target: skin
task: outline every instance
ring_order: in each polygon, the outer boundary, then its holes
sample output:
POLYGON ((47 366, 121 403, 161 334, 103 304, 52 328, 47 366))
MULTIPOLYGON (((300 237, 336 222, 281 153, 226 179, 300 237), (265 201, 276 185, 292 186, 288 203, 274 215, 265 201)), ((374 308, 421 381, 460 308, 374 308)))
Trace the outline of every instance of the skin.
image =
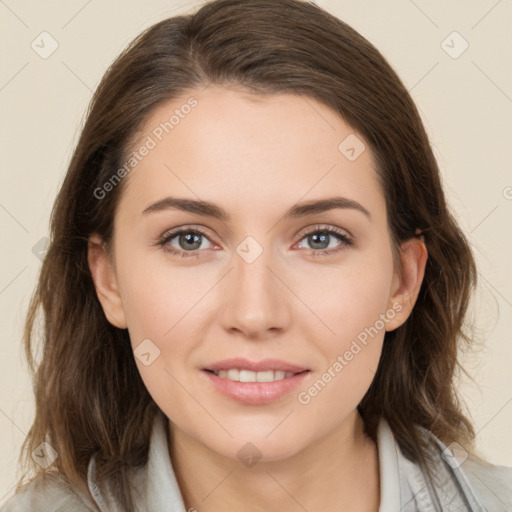
MULTIPOLYGON (((170 455, 187 507, 203 512, 232 510, 271 511, 333 510, 377 511, 381 500, 377 445, 364 434, 362 420, 356 408, 371 383, 380 358, 385 331, 395 329, 407 319, 414 305, 423 278, 427 252, 421 237, 406 241, 399 249, 399 264, 394 263, 385 202, 368 145, 359 158, 350 162, 337 147, 353 130, 334 111, 313 99, 290 94, 261 97, 238 90, 214 86, 193 90, 153 111, 138 139, 142 141, 192 95, 199 103, 128 175, 116 214, 112 247, 103 247, 99 235, 90 236, 89 261, 98 296, 109 322, 128 331, 134 349, 148 337, 161 353, 148 367, 136 360, 142 379, 158 405, 169 419, 170 455), (200 371, 210 363, 233 357, 252 359, 278 358, 311 370, 301 387, 270 405, 243 405, 222 395, 211 386, 200 371), (307 389, 349 348, 358 335, 394 306, 395 315, 307 406, 298 402, 297 394, 307 389), (228 222, 174 209, 141 215, 149 205, 169 195, 215 202, 232 216, 228 222), (170 254, 155 242, 174 227, 190 225, 204 229, 198 257, 181 258, 170 254), (283 219, 284 212, 297 203, 336 195, 352 199, 365 207, 371 216, 352 208, 336 209, 299 218, 283 219), (323 257, 313 254, 321 249, 306 234, 318 233, 319 228, 337 227, 354 240, 350 247, 332 234, 321 248, 342 249, 323 257), (250 264, 235 251, 248 235, 254 238, 264 251, 250 264), (263 458, 249 468, 236 455, 248 441, 257 447, 263 458)), ((167 244, 186 253, 188 246, 177 236, 167 244)))

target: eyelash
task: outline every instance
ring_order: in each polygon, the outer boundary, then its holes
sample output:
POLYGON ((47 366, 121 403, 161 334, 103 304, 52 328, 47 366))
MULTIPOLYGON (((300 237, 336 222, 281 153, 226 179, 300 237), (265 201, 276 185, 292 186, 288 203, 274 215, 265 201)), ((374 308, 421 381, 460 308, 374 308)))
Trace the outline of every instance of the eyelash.
MULTIPOLYGON (((315 234, 324 234, 333 235, 338 238, 341 242, 339 246, 333 249, 324 249, 318 250, 310 249, 310 254, 314 257, 323 257, 332 255, 354 244, 353 240, 347 234, 336 228, 330 227, 315 226, 312 230, 302 233, 299 242, 306 237, 315 234)), ((176 249, 168 245, 171 240, 182 234, 195 234, 203 236, 209 240, 208 235, 199 228, 184 227, 164 234, 157 243, 165 252, 174 256, 178 256, 182 258, 199 257, 201 250, 185 251, 176 249)))

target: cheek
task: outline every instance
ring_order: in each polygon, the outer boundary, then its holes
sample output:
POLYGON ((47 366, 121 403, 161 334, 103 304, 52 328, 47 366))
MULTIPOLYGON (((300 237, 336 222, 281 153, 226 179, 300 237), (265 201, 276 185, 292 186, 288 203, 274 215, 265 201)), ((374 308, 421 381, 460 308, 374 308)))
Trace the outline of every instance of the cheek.
POLYGON ((133 255, 130 259, 120 263, 118 272, 120 282, 123 283, 121 293, 129 330, 134 344, 141 338, 153 338, 159 340, 164 340, 170 337, 176 326, 180 326, 182 322, 189 323, 194 314, 195 307, 212 286, 213 277, 211 272, 206 275, 204 271, 194 268, 181 268, 173 267, 162 254, 156 254, 149 255, 133 255))
POLYGON ((392 315, 386 311, 388 288, 385 281, 378 287, 373 280, 373 286, 363 286, 359 280, 352 281, 346 280, 346 289, 330 296, 336 304, 329 302, 323 310, 325 321, 334 332, 316 338, 317 350, 323 354, 323 365, 317 369, 312 378, 303 388, 299 390, 296 397, 303 414, 314 417, 319 431, 328 430, 334 426, 359 404, 372 382, 379 363, 385 331, 385 322, 392 319, 392 315), (355 283, 356 287, 349 287, 355 283))
POLYGON ((375 328, 384 331, 381 316, 386 314, 389 304, 391 285, 393 277, 393 269, 391 252, 382 250, 377 257, 366 258, 357 256, 352 264, 341 266, 334 271, 330 268, 322 268, 317 271, 317 275, 304 281, 304 287, 301 293, 309 298, 311 309, 315 311, 329 330, 324 329, 331 349, 341 350, 350 345, 352 340, 357 338, 364 339, 364 333, 375 328), (318 283, 326 283, 321 288, 318 283))
POLYGON ((190 375, 190 354, 200 345, 202 324, 206 313, 204 309, 210 290, 218 278, 207 266, 191 268, 179 268, 170 263, 162 254, 154 254, 150 256, 143 254, 138 255, 132 251, 131 258, 118 263, 119 282, 123 284, 121 292, 131 342, 139 372, 148 390, 158 404, 162 406, 168 402, 168 397, 173 396, 176 400, 184 393, 178 383, 185 383, 190 375), (148 357, 138 357, 141 353, 150 355, 147 362, 148 357))
MULTIPOLYGON (((355 407, 362 397, 371 383, 379 362, 386 324, 394 318, 396 312, 389 303, 391 282, 393 277, 393 269, 391 252, 382 251, 379 258, 361 259, 358 263, 339 270, 335 273, 321 270, 326 273, 324 281, 330 284, 323 288, 323 293, 314 293, 312 300, 312 308, 329 329, 322 329, 323 335, 315 337, 318 350, 323 354, 324 368, 320 368, 317 377, 322 380, 316 387, 321 390, 324 383, 330 390, 322 393, 323 399, 318 400, 318 407, 322 402, 325 407, 348 405, 355 407)), ((308 280, 309 287, 313 281, 308 280)), ((311 390, 314 396, 316 390, 311 390)))

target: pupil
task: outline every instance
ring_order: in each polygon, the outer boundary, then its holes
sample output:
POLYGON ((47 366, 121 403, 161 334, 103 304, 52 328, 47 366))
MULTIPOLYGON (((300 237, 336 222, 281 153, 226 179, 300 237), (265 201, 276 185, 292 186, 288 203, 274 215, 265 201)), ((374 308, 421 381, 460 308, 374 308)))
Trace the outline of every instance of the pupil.
POLYGON ((311 240, 313 241, 312 245, 313 247, 322 249, 327 247, 328 245, 328 234, 323 233, 321 234, 315 234, 311 235, 311 240), (326 246, 319 247, 315 247, 316 243, 321 245, 326 243, 327 242, 326 246))
POLYGON ((201 235, 189 233, 190 234, 182 235, 182 239, 185 239, 186 243, 185 245, 188 244, 198 244, 197 247, 192 247, 195 248, 199 248, 200 244, 200 240, 199 240, 201 235))

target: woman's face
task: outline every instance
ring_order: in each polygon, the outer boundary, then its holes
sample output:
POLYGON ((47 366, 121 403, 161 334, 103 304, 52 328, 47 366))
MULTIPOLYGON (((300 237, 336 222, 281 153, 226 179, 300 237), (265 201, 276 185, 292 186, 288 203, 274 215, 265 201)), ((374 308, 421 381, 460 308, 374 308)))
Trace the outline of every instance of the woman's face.
POLYGON ((402 252, 408 279, 395 274, 384 199, 368 146, 335 112, 311 98, 285 93, 264 98, 218 87, 195 90, 155 110, 134 147, 140 161, 129 172, 115 218, 112 267, 105 256, 89 258, 104 313, 114 325, 128 328, 140 374, 154 400, 180 431, 219 454, 234 458, 246 443, 252 443, 264 460, 282 460, 341 430, 370 386, 378 364, 385 332, 404 322, 412 307, 422 275, 422 253, 417 244, 402 252), (326 199, 333 203, 324 209, 326 199), (200 206, 203 201, 215 206, 200 206), (226 370, 216 375, 212 370, 226 370))

